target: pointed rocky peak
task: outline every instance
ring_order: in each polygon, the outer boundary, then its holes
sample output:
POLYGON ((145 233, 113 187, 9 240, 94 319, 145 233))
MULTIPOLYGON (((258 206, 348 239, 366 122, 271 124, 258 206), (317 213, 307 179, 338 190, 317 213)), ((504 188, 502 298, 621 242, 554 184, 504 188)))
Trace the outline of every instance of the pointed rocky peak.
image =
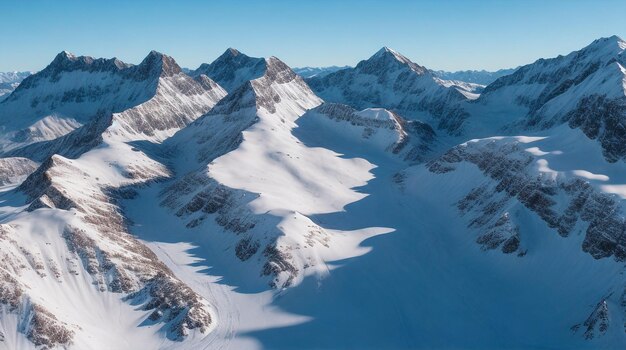
POLYGON ((172 57, 153 50, 144 59, 137 67, 139 73, 138 78, 144 78, 157 76, 164 77, 173 76, 182 73, 182 69, 172 57))
POLYGON ((77 56, 67 51, 63 51, 56 55, 56 56, 53 60, 44 70, 50 71, 73 70, 84 69, 92 65, 95 60, 93 57, 87 56, 77 56))
POLYGON ((390 57, 399 61, 399 62, 407 64, 412 62, 410 60, 401 54, 394 50, 388 47, 385 46, 382 48, 373 55, 370 59, 377 59, 385 57, 390 57))
POLYGON ((408 68, 420 75, 428 73, 427 69, 413 62, 403 55, 392 49, 387 47, 383 47, 368 59, 360 62, 355 68, 365 74, 373 74, 375 75, 383 73, 390 70, 395 70, 404 68, 408 68))
POLYGON ((265 71, 265 60, 262 58, 250 57, 233 48, 229 48, 220 56, 210 64, 203 64, 197 69, 190 74, 193 76, 204 74, 216 82, 228 92, 232 92, 245 82, 259 77, 263 75, 265 71))
POLYGON ((52 64, 67 61, 72 61, 76 60, 77 57, 73 54, 68 51, 65 51, 65 50, 56 55, 56 56, 52 62, 52 64))
POLYGON ((276 104, 286 98, 292 99, 297 98, 296 104, 304 103, 307 108, 318 105, 320 101, 303 79, 299 76, 286 64, 276 57, 272 56, 266 59, 261 59, 263 64, 258 66, 259 69, 254 76, 247 76, 248 79, 242 82, 237 88, 233 90, 213 108, 210 114, 230 114, 236 111, 248 108, 262 108, 271 113, 276 113, 276 104), (284 84, 291 84, 289 88, 289 96, 283 94, 285 93, 277 86, 284 84))
POLYGON ((237 56, 244 55, 242 56, 249 57, 247 56, 236 49, 232 48, 229 48, 219 57, 224 59, 229 58, 233 58, 237 56))
POLYGON ((218 62, 235 62, 242 63, 249 60, 260 60, 260 58, 251 57, 243 53, 236 49, 232 48, 228 48, 227 50, 214 61, 210 64, 214 64, 218 62))
POLYGON ((266 64, 266 70, 264 75, 269 81, 278 83, 280 84, 289 82, 299 77, 290 67, 279 59, 273 56, 265 60, 266 64))

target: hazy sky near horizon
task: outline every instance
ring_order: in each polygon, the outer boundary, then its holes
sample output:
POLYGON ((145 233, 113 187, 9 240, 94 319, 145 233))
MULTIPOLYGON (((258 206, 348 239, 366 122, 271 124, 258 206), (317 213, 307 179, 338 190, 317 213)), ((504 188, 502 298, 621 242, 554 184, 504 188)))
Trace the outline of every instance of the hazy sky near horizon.
POLYGON ((509 68, 580 49, 595 39, 613 35, 626 36, 626 0, 527 0, 523 1, 507 0, 427 0, 422 1, 396 0, 377 1, 363 0, 326 0, 304 1, 268 0, 264 1, 226 0, 201 1, 121 0, 93 1, 69 0, 1 0, 0 5, 3 32, 0 36, 0 71, 41 70, 61 51, 66 50, 76 54, 98 57, 117 57, 128 63, 138 63, 153 49, 173 56, 181 66, 192 68, 213 60, 230 46, 252 56, 277 56, 292 67, 307 66, 352 65, 370 56, 382 46, 391 47, 418 63, 432 69, 456 70, 509 68))

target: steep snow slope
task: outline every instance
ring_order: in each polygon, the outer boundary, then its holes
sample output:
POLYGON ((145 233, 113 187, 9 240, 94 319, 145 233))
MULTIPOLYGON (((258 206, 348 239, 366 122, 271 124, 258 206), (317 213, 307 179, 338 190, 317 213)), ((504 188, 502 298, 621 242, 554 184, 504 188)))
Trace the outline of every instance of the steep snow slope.
POLYGON ((350 188, 363 184, 370 176, 368 162, 346 160, 329 151, 305 147, 291 133, 299 116, 321 103, 300 77, 278 59, 272 57, 265 60, 266 70, 262 76, 241 86, 219 104, 208 114, 177 134, 169 142, 178 147, 176 173, 191 171, 171 185, 163 194, 163 204, 173 209, 177 215, 184 219, 188 228, 205 227, 207 233, 221 225, 216 242, 227 240, 232 243, 229 252, 245 263, 240 265, 252 271, 248 284, 265 284, 257 276, 269 276, 271 286, 282 288, 299 283, 306 274, 326 274, 325 258, 339 253, 344 240, 315 223, 308 216, 315 214, 341 210, 342 206, 361 197, 350 188))
POLYGON ((414 63, 394 50, 384 47, 367 60, 361 61, 355 68, 341 70, 320 78, 315 77, 307 80, 313 90, 326 101, 346 104, 354 108, 361 109, 372 107, 381 107, 397 111, 411 119, 423 119, 434 122, 437 127, 453 133, 458 131, 462 121, 466 116, 464 112, 456 107, 458 103, 467 99, 463 92, 467 92, 467 88, 457 88, 454 83, 442 81, 425 68, 414 63))
POLYGON ((307 130, 316 130, 320 133, 327 134, 336 134, 343 139, 353 139, 354 142, 376 148, 380 151, 395 153, 401 158, 410 162, 419 162, 429 158, 433 146, 437 145, 435 132, 429 125, 418 121, 408 121, 396 113, 380 108, 373 108, 357 111, 346 105, 327 103, 309 111, 298 120, 298 125, 307 130))
MULTIPOLYGON (((294 259, 308 255, 313 249, 323 254, 327 249, 335 253, 320 255, 328 270, 321 275, 305 268, 303 278, 295 277, 290 288, 277 291, 271 299, 256 281, 265 258, 256 253, 242 263, 232 256, 240 239, 257 238, 271 229, 265 220, 254 221, 256 225, 238 233, 231 231, 263 213, 279 214, 271 206, 301 207, 310 203, 308 190, 285 179, 277 163, 266 173, 247 171, 271 158, 271 153, 227 161, 230 155, 258 148, 255 135, 267 115, 259 114, 259 121, 244 131, 240 147, 208 164, 208 174, 227 165, 230 171, 222 178, 252 191, 234 192, 227 187, 199 195, 171 187, 162 194, 194 199, 180 213, 181 221, 165 219, 168 211, 154 206, 156 190, 141 191, 137 199, 125 202, 132 209, 131 218, 140 225, 134 229, 185 279, 216 298, 218 310, 237 310, 222 315, 223 324, 209 337, 211 344, 227 344, 239 348, 289 348, 296 343, 308 348, 540 348, 611 348, 626 341, 623 326, 624 311, 620 303, 624 285, 622 264, 604 256, 615 254, 615 246, 610 243, 612 221, 620 218, 621 199, 609 196, 625 182, 623 163, 607 164, 598 145, 591 141, 580 142, 580 132, 563 127, 553 134, 476 140, 460 146, 435 162, 408 168, 405 161, 385 149, 377 138, 358 138, 362 126, 339 122, 342 127, 326 128, 315 110, 297 119, 291 135, 303 144, 299 148, 281 146, 281 151, 308 161, 299 179, 307 179, 313 169, 325 169, 304 154, 332 151, 342 154, 343 160, 368 165, 361 168, 332 166, 333 173, 370 174, 358 189, 360 196, 347 196, 339 209, 314 208, 293 216, 292 224, 283 217, 271 223, 282 228, 285 238, 294 238, 294 232, 303 232, 294 223, 308 218, 329 233, 328 248, 318 245, 291 250, 294 259), (563 235, 550 219, 550 213, 568 214, 556 222, 571 224, 568 233, 563 235), (146 203, 159 214, 156 222, 136 203, 146 203), (253 191, 260 194, 244 200, 250 206, 243 213, 237 199, 249 197, 253 191), (355 250, 355 244, 382 232, 390 233, 361 242, 361 250, 355 250), (608 329, 604 329, 606 311, 610 316, 608 329), (187 225, 204 216, 201 225, 187 225), (527 193, 508 193, 522 187, 527 193), (461 151, 465 158, 451 157, 461 151), (513 186, 497 192, 498 186, 513 186), (166 232, 181 232, 176 237, 166 232), (540 210, 546 202, 548 210, 540 210)), ((379 119, 382 110, 365 112, 367 118, 379 119)), ((276 141, 265 134, 262 142, 272 144, 276 141)))
MULTIPOLYGON (((8 346, 52 346, 73 344, 77 348, 97 348, 105 344, 120 348, 136 347, 139 343, 150 347, 165 346, 186 336, 203 337, 212 329, 214 322, 209 302, 180 281, 149 249, 127 232, 127 221, 117 201, 134 195, 134 187, 169 176, 168 168, 148 156, 141 146, 154 142, 159 142, 207 111, 224 95, 225 91, 204 75, 195 81, 181 72, 172 58, 153 52, 128 77, 149 76, 155 89, 146 101, 116 113, 100 112, 83 126, 58 139, 18 149, 34 158, 59 152, 76 159, 69 159, 60 155, 43 156, 43 164, 16 189, 2 194, 3 206, 2 224, 5 229, 0 253, 5 261, 2 290, 10 292, 10 299, 3 299, 2 333, 9 339, 8 346), (118 340, 108 340, 111 334, 122 334, 118 340)), ((89 74, 84 65, 97 72, 99 65, 108 66, 112 61, 81 59, 71 60, 68 55, 67 66, 42 71, 62 77, 75 71, 77 63, 81 74, 89 74)), ((17 103, 22 95, 17 92, 10 98, 17 103)), ((25 117, 34 115, 27 109, 25 117)))

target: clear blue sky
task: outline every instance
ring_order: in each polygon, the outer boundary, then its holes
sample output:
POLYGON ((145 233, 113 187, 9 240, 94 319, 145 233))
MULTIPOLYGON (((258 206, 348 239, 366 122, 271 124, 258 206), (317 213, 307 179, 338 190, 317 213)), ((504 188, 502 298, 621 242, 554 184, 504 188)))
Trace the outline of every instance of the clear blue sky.
POLYGON ((201 62, 210 62, 228 47, 234 47, 251 56, 277 56, 291 66, 353 65, 372 54, 383 46, 392 47, 414 61, 430 68, 451 70, 508 68, 579 49, 598 37, 614 35, 626 37, 626 0, 524 0, 482 0, 415 1, 401 0, 372 1, 366 0, 277 0, 255 1, 233 0, 196 1, 124 0, 89 1, 41 0, 1 0, 0 5, 1 30, 0 39, 0 71, 17 70, 39 70, 49 63, 58 52, 67 50, 76 54, 100 57, 117 57, 129 63, 137 63, 152 49, 171 55, 184 67, 196 68, 201 62))

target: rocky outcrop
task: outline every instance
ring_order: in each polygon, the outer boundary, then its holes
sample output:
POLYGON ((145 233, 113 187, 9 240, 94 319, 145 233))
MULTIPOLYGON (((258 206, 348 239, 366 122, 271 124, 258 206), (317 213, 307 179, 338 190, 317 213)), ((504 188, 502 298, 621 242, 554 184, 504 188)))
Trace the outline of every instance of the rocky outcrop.
POLYGON ((9 158, 0 158, 0 186, 4 186, 18 183, 36 170, 38 164, 29 159, 20 157, 11 157, 9 158))
POLYGON ((613 162, 626 159, 626 97, 618 99, 610 99, 605 96, 595 94, 586 97, 580 100, 575 108, 564 116, 564 120, 566 120, 571 128, 578 128, 582 130, 587 137, 598 141, 602 147, 604 156, 609 162, 613 162))
POLYGON ((314 109, 308 113, 315 113, 323 115, 330 119, 340 123, 347 123, 362 130, 361 138, 368 139, 372 138, 379 132, 387 134, 383 137, 389 138, 388 145, 385 145, 387 151, 397 155, 410 162, 420 162, 428 157, 436 140, 436 134, 430 125, 416 120, 407 120, 395 112, 378 109, 365 110, 360 112, 346 105, 331 103, 325 103, 314 109), (371 114, 387 116, 390 118, 380 118, 368 116, 371 114))
POLYGON ((583 335, 585 339, 590 340, 604 335, 610 327, 610 318, 608 305, 606 299, 603 299, 597 304, 592 312, 586 320, 581 324, 576 325, 571 328, 574 333, 577 333, 580 329, 584 330, 583 335))
MULTIPOLYGON (((489 231, 498 227, 497 223, 506 213, 504 208, 510 207, 513 199, 533 212, 563 237, 567 237, 577 225, 584 225, 586 229, 582 249, 597 259, 613 256, 618 261, 626 260, 626 241, 623 234, 626 227, 621 206, 615 196, 595 190, 589 183, 579 178, 558 177, 554 178, 538 172, 531 167, 535 158, 521 148, 519 143, 514 141, 504 142, 486 139, 468 143, 451 149, 439 159, 429 164, 430 172, 443 173, 454 171, 459 162, 468 162, 474 164, 487 176, 493 180, 489 185, 474 190, 459 202, 460 212, 471 212, 476 215, 469 225, 489 231)), ((507 229, 508 234, 501 237, 516 237, 514 241, 521 241, 523 246, 523 236, 519 237, 516 230, 507 229)))
POLYGON ((68 325, 58 320, 50 311, 46 310, 43 306, 35 304, 31 306, 30 311, 26 317, 28 321, 25 331, 26 336, 35 346, 39 346, 43 349, 50 349, 62 346, 67 346, 71 345, 74 333, 68 325))

